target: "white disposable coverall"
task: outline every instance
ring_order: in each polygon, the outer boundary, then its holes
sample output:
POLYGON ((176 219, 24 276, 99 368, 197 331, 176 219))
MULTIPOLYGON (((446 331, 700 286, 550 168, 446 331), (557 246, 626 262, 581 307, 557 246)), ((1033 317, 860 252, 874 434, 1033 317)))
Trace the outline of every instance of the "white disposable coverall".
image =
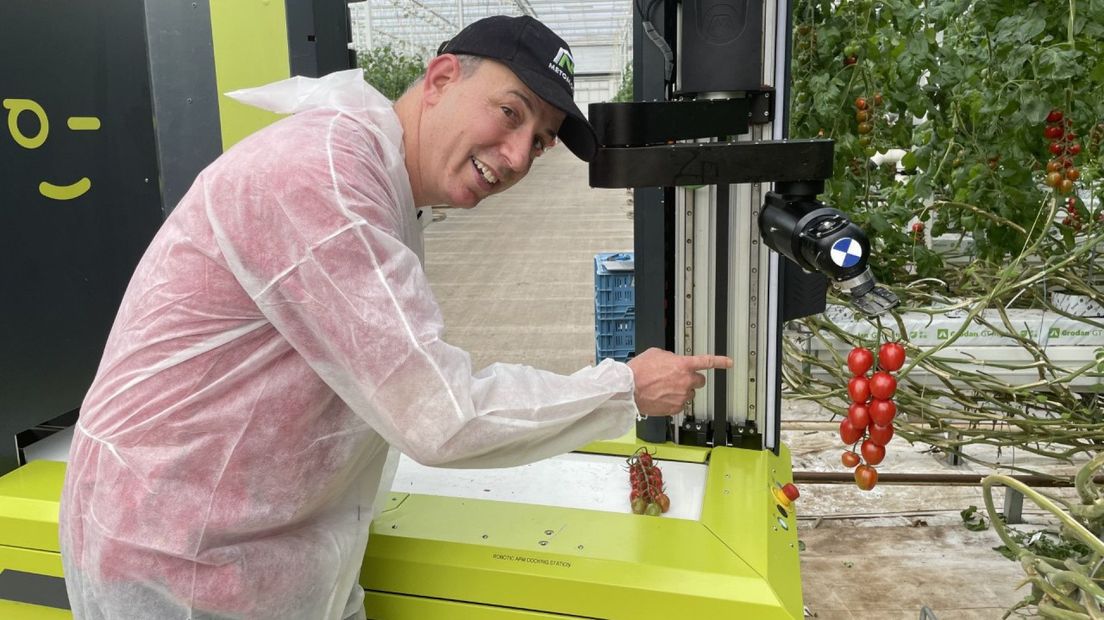
POLYGON ((496 364, 474 373, 467 353, 444 342, 442 317, 421 266, 422 235, 402 157, 402 129, 389 101, 365 84, 355 69, 316 80, 297 78, 237 94, 243 100, 292 115, 249 137, 205 168, 154 239, 132 277, 77 424, 62 501, 59 532, 69 597, 76 618, 257 618, 338 619, 354 612, 363 599, 357 581, 377 493, 389 491, 398 449, 423 464, 458 467, 505 467, 531 462, 627 432, 636 413, 631 369, 609 360, 566 377, 519 365, 496 364))

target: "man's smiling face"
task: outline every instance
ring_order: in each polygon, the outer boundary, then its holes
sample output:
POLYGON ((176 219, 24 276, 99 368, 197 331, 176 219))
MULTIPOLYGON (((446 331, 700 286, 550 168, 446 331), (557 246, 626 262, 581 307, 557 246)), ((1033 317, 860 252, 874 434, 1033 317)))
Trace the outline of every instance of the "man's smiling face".
POLYGON ((465 75, 457 58, 451 55, 434 59, 443 65, 427 73, 427 103, 422 116, 420 171, 424 192, 436 203, 471 208, 486 197, 511 187, 527 174, 534 159, 555 143, 555 136, 565 117, 564 113, 537 96, 506 66, 491 60, 480 61, 469 75, 465 75))

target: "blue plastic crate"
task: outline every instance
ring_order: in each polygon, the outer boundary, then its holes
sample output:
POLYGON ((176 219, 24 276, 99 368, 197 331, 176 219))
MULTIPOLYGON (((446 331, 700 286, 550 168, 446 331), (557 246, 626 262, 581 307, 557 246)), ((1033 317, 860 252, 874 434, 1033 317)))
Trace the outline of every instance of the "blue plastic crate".
POLYGON ((596 362, 600 362, 604 359, 610 358, 616 360, 614 361, 626 362, 633 358, 635 354, 635 350, 621 350, 613 349, 611 350, 596 348, 596 362))
POLYGON ((595 310, 596 326, 598 321, 602 321, 626 319, 635 319, 635 311, 634 307, 602 307, 596 306, 595 310))
POLYGON ((595 299, 596 309, 616 311, 630 311, 635 308, 635 275, 633 270, 623 270, 611 271, 603 264, 608 261, 616 261, 631 264, 633 260, 633 252, 620 252, 618 253, 599 253, 594 257, 595 271, 595 299))
POLYGON ((623 318, 607 320, 600 319, 596 321, 596 343, 598 348, 604 350, 635 350, 635 318, 623 318))
POLYGON ((617 262, 624 266, 632 266, 633 252, 620 252, 618 253, 601 253, 594 256, 595 276, 595 342, 596 362, 609 357, 618 361, 628 361, 635 353, 635 292, 634 271, 630 269, 610 270, 604 263, 611 261, 617 262))

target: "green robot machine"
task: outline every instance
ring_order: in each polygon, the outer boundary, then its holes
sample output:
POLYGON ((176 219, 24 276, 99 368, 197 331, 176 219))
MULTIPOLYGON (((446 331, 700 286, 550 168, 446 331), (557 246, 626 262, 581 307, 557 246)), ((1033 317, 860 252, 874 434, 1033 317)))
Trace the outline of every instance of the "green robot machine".
MULTIPOLYGON (((832 166, 832 142, 785 140, 790 18, 788 0, 649 0, 634 7, 634 103, 591 104, 589 115, 603 145, 590 168, 591 186, 635 188, 635 339, 638 351, 653 345, 678 352, 729 354, 736 367, 714 373, 702 394, 675 419, 641 421, 633 434, 533 465, 505 470, 434 470, 403 460, 390 496, 374 521, 361 575, 369 619, 636 618, 643 614, 682 618, 801 619, 803 611, 790 456, 779 435, 781 329, 786 320, 822 311, 829 283, 873 315, 895 303, 869 276, 867 239, 844 215, 815 201, 832 166), (631 514, 625 459, 646 445, 664 470, 672 507, 663 517, 631 514)), ((180 3, 110 0, 98 2, 8 0, 0 30, 0 57, 24 60, 0 84, 8 135, 0 135, 0 189, 6 209, 5 244, 15 255, 0 290, 22 292, 0 310, 6 347, 0 366, 5 385, 0 398, 0 617, 12 620, 70 618, 57 540, 57 514, 65 463, 26 457, 73 424, 125 286, 145 246, 199 171, 227 147, 278 117, 236 103, 218 94, 296 75, 315 76, 350 67, 348 7, 343 0, 208 0, 180 3)))

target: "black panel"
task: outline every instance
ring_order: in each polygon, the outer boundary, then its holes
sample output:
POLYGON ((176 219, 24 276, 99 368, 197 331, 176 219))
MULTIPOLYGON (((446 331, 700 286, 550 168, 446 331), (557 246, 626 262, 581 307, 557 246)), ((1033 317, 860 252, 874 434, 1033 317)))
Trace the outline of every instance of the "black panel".
POLYGON ((596 131, 599 145, 607 146, 622 146, 654 144, 678 140, 745 134, 748 130, 749 108, 749 99, 720 99, 714 100, 667 102, 599 103, 589 105, 588 117, 596 131))
POLYGON ((348 53, 351 32, 348 5, 345 0, 286 0, 286 10, 290 68, 292 75, 317 77, 337 71, 355 67, 355 56, 348 53))
POLYGON ((713 92, 758 90, 761 86, 762 54, 762 0, 685 0, 682 4, 682 33, 680 66, 681 74, 679 93, 688 94, 713 92))
POLYGON ((209 3, 146 1, 147 42, 149 41, 149 64, 152 81, 152 97, 156 128, 162 196, 168 213, 176 206, 202 170, 222 153, 222 144, 209 3))
POLYGON ((70 606, 63 578, 36 574, 12 570, 2 570, 0 574, 0 600, 4 600, 60 609, 69 610, 70 606))
POLYGON ((779 261, 782 271, 782 322, 813 315, 823 312, 826 306, 826 296, 828 288, 828 280, 823 274, 805 272, 793 262, 783 258, 779 261))
POLYGON ((829 178, 832 174, 833 140, 795 140, 784 141, 701 143, 619 148, 599 148, 590 166, 590 186, 604 188, 703 185, 760 182, 794 181, 829 178))
MULTIPOLYGON (((641 188, 634 191, 634 244, 636 312, 636 329, 635 340, 638 352, 654 346, 670 351, 673 347, 673 327, 668 309, 670 305, 670 273, 674 265, 666 258, 673 255, 673 194, 668 190, 657 188, 641 188)), ((634 101, 666 99, 663 58, 657 47, 643 35, 640 12, 634 10, 633 58, 634 101)), ((636 423, 636 431, 639 438, 646 441, 661 442, 666 441, 669 419, 656 417, 636 423)), ((661 2, 662 15, 657 9, 654 25, 661 34, 668 31, 666 15, 672 14, 673 3, 661 2)))
MULTIPOLYGON (((16 466, 12 434, 78 407, 98 365, 105 339, 133 269, 162 220, 154 141, 142 0, 5 0, 0 27, 0 57, 6 61, 0 99, 30 99, 42 106, 49 124, 45 141, 35 149, 18 145, 6 123, 0 125, 0 244, 6 264, 0 272, 0 289, 5 296, 0 313, 0 474, 16 466), (39 193, 42 181, 66 187, 84 178, 92 184, 86 193, 69 200, 50 199, 39 193), (75 131, 66 125, 69 117, 98 117, 99 130, 75 131)), ((36 115, 23 111, 17 118, 18 131, 30 138, 43 131, 36 115)), ((15 112, 0 110, 8 121, 15 112)))

